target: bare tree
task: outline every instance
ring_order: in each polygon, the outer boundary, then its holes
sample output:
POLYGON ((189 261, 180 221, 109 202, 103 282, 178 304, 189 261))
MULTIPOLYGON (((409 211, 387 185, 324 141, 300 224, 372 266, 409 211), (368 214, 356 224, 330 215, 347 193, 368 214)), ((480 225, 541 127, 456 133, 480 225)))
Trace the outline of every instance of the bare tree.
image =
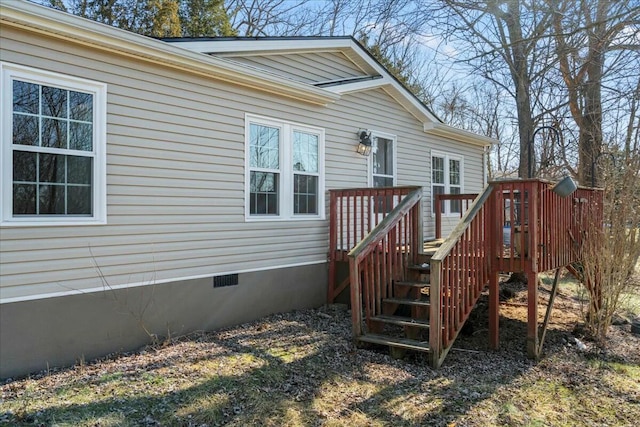
POLYGON ((546 33, 550 17, 548 13, 540 9, 536 1, 528 2, 515 0, 459 1, 457 0, 436 0, 429 3, 434 16, 434 21, 442 30, 442 35, 463 46, 467 54, 463 54, 462 61, 471 66, 474 72, 493 82, 513 97, 517 116, 520 153, 519 175, 525 177, 533 172, 531 145, 535 124, 531 96, 532 86, 545 72, 548 61, 539 57, 545 52, 537 48, 546 33))
MULTIPOLYGON (((632 2, 621 2, 608 0, 586 1, 565 0, 549 2, 549 7, 553 9, 552 19, 555 47, 560 73, 566 87, 570 112, 579 130, 578 154, 579 158, 579 178, 582 183, 599 183, 599 174, 592 175, 592 171, 602 151, 603 143, 603 104, 602 91, 607 73, 614 69, 620 77, 621 57, 629 58, 619 52, 631 52, 640 47, 633 33, 625 34, 630 29, 637 31, 640 24, 640 7, 632 2), (607 54, 617 52, 617 54, 610 58, 607 54)), ((636 59, 636 67, 640 66, 636 59)))
POLYGON ((289 36, 302 35, 304 28, 310 24, 312 17, 308 15, 305 19, 297 13, 302 9, 306 9, 305 0, 292 1, 284 0, 232 0, 227 2, 226 7, 227 14, 230 18, 231 24, 238 34, 245 37, 274 36, 289 36))

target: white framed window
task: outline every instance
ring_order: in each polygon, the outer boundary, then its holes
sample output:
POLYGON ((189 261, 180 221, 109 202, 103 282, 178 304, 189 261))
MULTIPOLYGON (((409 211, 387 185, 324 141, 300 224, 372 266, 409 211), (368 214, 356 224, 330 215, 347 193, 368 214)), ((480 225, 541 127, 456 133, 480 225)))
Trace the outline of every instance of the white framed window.
MULTIPOLYGON (((439 194, 461 194, 463 191, 463 157, 456 155, 445 153, 432 152, 431 160, 432 160, 431 170, 432 176, 432 212, 435 213, 435 197, 439 194)), ((461 211, 461 201, 445 201, 440 208, 443 215, 459 215, 461 211)))
POLYGON ((33 226, 42 225, 73 225, 106 223, 106 84, 8 63, 0 63, 1 84, 0 117, 2 124, 0 163, 2 167, 2 199, 0 205, 0 224, 33 226))
MULTIPOLYGON (((396 136, 375 131, 371 131, 372 147, 369 165, 369 185, 375 188, 386 187, 392 187, 396 185, 397 178, 396 147, 396 136)), ((393 197, 376 197, 373 204, 375 214, 385 214, 391 211, 394 205, 393 197)))
POLYGON ((370 172, 369 185, 376 188, 383 187, 393 187, 396 183, 396 138, 394 135, 386 134, 380 132, 372 131, 372 147, 369 166, 370 172))
POLYGON ((245 216, 247 220, 324 219, 324 129, 279 120, 246 114, 245 119, 246 172, 245 181, 245 216))

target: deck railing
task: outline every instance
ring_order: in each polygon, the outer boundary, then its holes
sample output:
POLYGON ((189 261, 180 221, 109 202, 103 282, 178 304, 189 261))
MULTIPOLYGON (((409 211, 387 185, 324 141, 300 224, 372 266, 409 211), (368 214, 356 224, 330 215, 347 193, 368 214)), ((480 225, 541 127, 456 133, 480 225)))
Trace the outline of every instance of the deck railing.
MULTIPOLYGON (((467 211, 471 204, 479 194, 439 194, 435 196, 434 210, 435 214, 435 238, 438 239, 442 238, 442 224, 443 206, 446 201, 459 201, 459 204, 456 203, 456 212, 452 212, 453 214, 458 213, 460 219, 467 211)), ((455 209, 450 209, 451 211, 455 209)))
POLYGON ((531 261, 537 258, 539 233, 529 233, 539 225, 540 212, 538 208, 540 197, 540 180, 513 180, 507 181, 495 182, 491 184, 495 189, 494 195, 489 202, 493 213, 491 217, 492 228, 495 232, 491 252, 496 260, 495 268, 499 271, 514 272, 529 270, 537 271, 537 264, 531 261))
POLYGON ((602 190, 596 189, 580 188, 567 197, 561 197, 553 191, 553 183, 537 179, 493 182, 496 189, 491 201, 493 212, 492 219, 496 237, 493 241, 492 251, 496 254, 498 271, 528 271, 539 272, 551 270, 579 261, 579 249, 584 237, 584 231, 589 228, 590 223, 602 223, 602 190))
POLYGON ((411 192, 418 189, 422 192, 422 187, 403 187, 375 188, 358 188, 330 190, 330 219, 329 242, 329 276, 328 301, 332 302, 349 284, 348 278, 341 283, 336 283, 335 271, 336 261, 348 261, 348 253, 360 242, 411 192))
POLYGON ((412 191, 420 187, 407 187, 363 188, 329 190, 330 198, 330 251, 338 251, 339 261, 347 261, 347 253, 354 247, 397 206, 404 197, 412 191))
POLYGON ((434 366, 440 365, 487 283, 489 279, 491 262, 488 242, 491 234, 487 201, 494 190, 493 186, 488 186, 473 202, 449 237, 431 258, 430 315, 430 345, 434 366))
POLYGON ((579 261, 582 246, 589 230, 592 229, 592 224, 603 224, 603 191, 596 189, 579 188, 571 196, 563 198, 554 193, 549 185, 540 182, 540 189, 539 218, 541 218, 541 225, 538 229, 538 240, 539 249, 537 255, 538 271, 546 271, 556 269, 570 264, 579 261))
POLYGON ((351 304, 354 338, 362 335, 363 304, 367 320, 382 313, 382 300, 393 295, 393 282, 405 279, 409 265, 417 263, 417 256, 421 251, 423 242, 421 229, 422 215, 422 187, 414 189, 409 193, 375 226, 373 230, 348 253, 351 297, 351 304))
MULTIPOLYGON (((471 204, 451 234, 431 258, 430 285, 429 342, 434 366, 440 365, 485 287, 490 283, 490 338, 492 345, 497 345, 498 304, 497 293, 498 272, 525 272, 528 278, 537 279, 537 273, 554 269, 580 261, 582 243, 590 237, 587 232, 595 224, 602 224, 603 190, 580 188, 566 198, 553 193, 553 183, 538 179, 491 182, 471 204)), ((351 285, 353 332, 356 337, 362 335, 363 305, 367 319, 380 314, 382 299, 391 296, 393 282, 406 278, 408 264, 415 263, 422 247, 421 187, 402 187, 393 189, 361 189, 335 190, 331 192, 330 258, 349 262, 349 277, 344 286, 351 285)), ((531 280, 529 288, 529 320, 527 337, 537 352, 537 280, 531 280)), ((330 262, 330 282, 335 276, 335 262, 330 262)))

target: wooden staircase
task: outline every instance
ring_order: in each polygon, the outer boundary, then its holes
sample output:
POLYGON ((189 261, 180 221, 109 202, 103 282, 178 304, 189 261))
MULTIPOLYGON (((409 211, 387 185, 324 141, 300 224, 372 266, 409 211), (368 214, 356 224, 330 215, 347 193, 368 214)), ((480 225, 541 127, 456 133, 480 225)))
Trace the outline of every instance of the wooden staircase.
MULTIPOLYGON (((539 355, 537 274, 559 268, 580 260, 582 244, 588 236, 584 232, 592 222, 601 223, 602 191, 595 189, 578 189, 572 197, 562 198, 554 193, 549 182, 536 179, 492 182, 473 201, 446 240, 427 245, 423 243, 422 187, 369 188, 330 190, 329 283, 328 301, 332 302, 344 290, 348 288, 352 310, 353 338, 358 345, 373 344, 388 346, 392 355, 401 356, 405 350, 426 351, 434 368, 441 365, 483 291, 489 287, 489 340, 491 348, 497 348, 499 315, 498 272, 525 272, 529 284, 528 296, 527 352, 532 357, 539 355), (341 279, 337 277, 338 263, 348 263, 348 277, 341 279), (523 226, 526 231, 517 235, 518 227, 523 226), (522 251, 515 250, 515 243, 519 243, 522 251)), ((459 198, 470 195, 454 195, 459 198)))
POLYGON ((392 285, 392 296, 382 299, 382 314, 365 317, 367 330, 365 334, 357 338, 359 342, 389 346, 391 354, 395 357, 402 357, 405 350, 410 350, 426 352, 430 351, 429 341, 430 289, 430 255, 422 255, 418 257, 420 263, 408 266, 408 280, 402 280, 394 281, 392 285))

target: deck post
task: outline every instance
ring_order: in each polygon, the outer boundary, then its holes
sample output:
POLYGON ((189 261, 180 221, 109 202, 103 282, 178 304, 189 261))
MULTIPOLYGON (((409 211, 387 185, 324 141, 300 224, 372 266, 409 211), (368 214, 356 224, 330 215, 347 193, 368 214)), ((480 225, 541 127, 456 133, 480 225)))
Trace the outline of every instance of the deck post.
POLYGON ((416 225, 415 230, 417 239, 413 242, 418 244, 417 250, 410 248, 413 253, 413 261, 417 263, 418 255, 424 253, 424 242, 423 205, 423 200, 420 203, 416 205, 415 212, 415 219, 416 225))
POLYGON ((357 267, 357 261, 353 258, 349 258, 350 274, 350 285, 352 322, 352 327, 353 337, 358 339, 362 334, 362 301, 360 285, 360 275, 359 270, 357 267))
POLYGON ((440 197, 440 195, 436 195, 435 199, 435 203, 433 208, 435 213, 435 236, 436 240, 441 238, 442 221, 441 207, 442 201, 440 197))
POLYGON ((327 301, 328 304, 332 304, 336 296, 334 293, 335 292, 336 278, 336 261, 337 239, 337 195, 335 191, 330 191, 329 238, 329 251, 328 255, 329 265, 328 278, 327 301))
POLYGON ((442 337, 443 332, 441 322, 442 316, 441 312, 442 308, 441 295, 441 261, 433 260, 432 258, 430 273, 430 313, 429 320, 430 324, 429 335, 429 341, 431 353, 431 366, 435 369, 439 367, 441 362, 440 357, 441 357, 442 337))
POLYGON ((496 350, 498 349, 499 345, 499 278, 497 270, 493 269, 490 273, 489 292, 489 322, 490 348, 496 350))
POLYGON ((526 273, 528 289, 528 299, 527 297, 528 311, 527 338, 527 354, 529 358, 537 358, 538 354, 539 341, 538 334, 538 273, 530 271, 526 273))

